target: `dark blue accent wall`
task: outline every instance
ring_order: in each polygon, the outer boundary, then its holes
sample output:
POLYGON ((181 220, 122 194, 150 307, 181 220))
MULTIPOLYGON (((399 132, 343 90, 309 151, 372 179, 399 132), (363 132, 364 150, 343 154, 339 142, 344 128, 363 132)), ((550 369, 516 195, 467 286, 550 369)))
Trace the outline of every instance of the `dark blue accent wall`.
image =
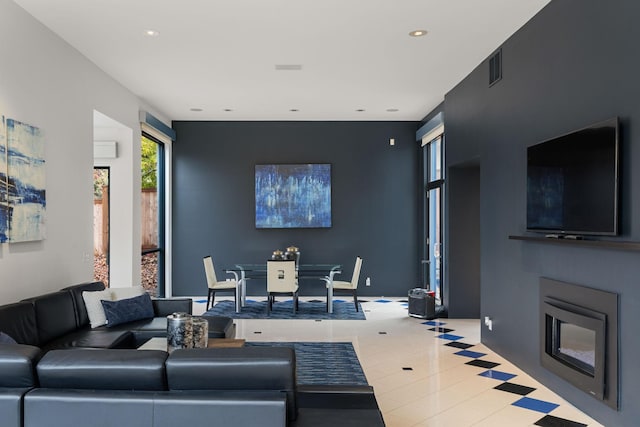
MULTIPOLYGON (((264 263, 274 250, 294 245, 300 248, 302 263, 319 263, 336 262, 344 265, 342 280, 350 281, 356 256, 364 258, 359 285, 359 295, 402 296, 419 282, 418 251, 419 150, 414 138, 418 122, 193 122, 179 121, 172 123, 177 135, 173 151, 173 295, 206 295, 206 285, 201 257, 212 255, 219 277, 224 267, 240 263, 264 263), (332 171, 332 227, 327 229, 255 229, 254 169, 256 164, 330 163, 332 171), (371 287, 365 287, 365 277, 371 277, 371 287), (389 138, 395 138, 395 146, 389 146, 389 138)), ((324 295, 323 281, 302 283, 302 294, 324 295)), ((248 281, 249 295, 265 295, 264 281, 248 281)))
POLYGON ((637 399, 640 389, 640 366, 635 355, 640 354, 640 341, 637 330, 640 323, 640 253, 629 251, 548 244, 509 240, 507 236, 525 233, 526 207, 526 147, 547 139, 614 116, 620 116, 622 149, 621 158, 621 240, 640 240, 640 80, 640 56, 637 51, 640 38, 640 3, 636 0, 555 0, 502 45, 503 79, 490 88, 488 62, 484 62, 445 96, 445 120, 447 143, 447 164, 449 168, 471 161, 480 163, 481 315, 493 317, 493 332, 482 326, 482 342, 541 380, 568 400, 607 426, 637 426, 640 415, 637 399), (618 293, 620 297, 621 402, 619 411, 613 410, 543 369, 539 361, 538 336, 538 302, 539 280, 542 276, 618 293))

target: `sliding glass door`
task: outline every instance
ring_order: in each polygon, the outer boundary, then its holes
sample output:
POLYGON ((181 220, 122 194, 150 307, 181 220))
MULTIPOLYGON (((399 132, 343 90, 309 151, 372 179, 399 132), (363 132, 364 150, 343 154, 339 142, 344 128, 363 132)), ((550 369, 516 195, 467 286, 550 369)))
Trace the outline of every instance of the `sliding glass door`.
POLYGON ((443 162, 443 136, 441 135, 423 145, 424 176, 425 240, 423 262, 424 268, 423 272, 426 286, 435 293, 436 300, 443 304, 443 221, 443 193, 444 185, 443 162))

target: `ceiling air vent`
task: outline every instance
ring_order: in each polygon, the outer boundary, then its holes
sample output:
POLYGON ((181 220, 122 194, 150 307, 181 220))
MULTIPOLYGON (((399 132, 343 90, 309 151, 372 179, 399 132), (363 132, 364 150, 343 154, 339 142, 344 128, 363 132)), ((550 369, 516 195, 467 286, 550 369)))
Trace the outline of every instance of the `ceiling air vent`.
POLYGON ((502 54, 501 49, 492 55, 489 59, 489 86, 492 86, 502 78, 502 54))
POLYGON ((279 71, 298 71, 302 69, 302 65, 300 64, 275 64, 275 69, 279 71))

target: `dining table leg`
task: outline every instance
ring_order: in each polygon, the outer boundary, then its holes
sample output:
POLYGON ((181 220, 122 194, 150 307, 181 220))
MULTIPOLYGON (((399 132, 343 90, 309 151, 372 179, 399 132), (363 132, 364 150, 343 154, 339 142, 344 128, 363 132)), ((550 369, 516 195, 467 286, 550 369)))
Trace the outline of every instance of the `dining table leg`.
POLYGON ((236 313, 241 313, 241 308, 245 306, 246 286, 246 279, 244 270, 240 270, 240 277, 238 277, 238 273, 234 270, 226 270, 226 272, 235 275, 236 287, 235 309, 236 313))
POLYGON ((329 274, 327 282, 327 303, 328 313, 332 314, 333 312, 333 281, 334 275, 339 271, 333 270, 329 274))

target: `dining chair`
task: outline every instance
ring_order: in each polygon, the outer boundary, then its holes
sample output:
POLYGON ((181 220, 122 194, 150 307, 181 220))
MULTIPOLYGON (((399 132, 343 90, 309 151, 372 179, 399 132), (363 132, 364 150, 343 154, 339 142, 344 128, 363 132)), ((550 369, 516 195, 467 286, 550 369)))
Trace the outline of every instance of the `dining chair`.
MULTIPOLYGON (((334 296, 336 292, 340 293, 347 293, 353 295, 354 303, 356 311, 359 311, 357 296, 357 289, 362 262, 363 261, 361 257, 357 255, 356 259, 353 273, 352 278, 350 282, 343 281, 333 280, 333 290, 334 296)), ((329 297, 328 292, 328 282, 327 285, 327 306, 329 297)))
POLYGON ((298 284, 294 260, 267 260, 267 278, 268 314, 272 309, 273 304, 277 295, 291 295, 293 298, 293 313, 296 313, 298 306, 298 284))
POLYGON ((215 293, 219 291, 227 292, 232 291, 234 295, 234 300, 237 305, 237 289, 238 281, 233 279, 232 280, 218 281, 216 276, 213 262, 211 256, 205 256, 203 260, 205 271, 208 288, 207 304, 206 309, 207 310, 214 305, 215 293))

